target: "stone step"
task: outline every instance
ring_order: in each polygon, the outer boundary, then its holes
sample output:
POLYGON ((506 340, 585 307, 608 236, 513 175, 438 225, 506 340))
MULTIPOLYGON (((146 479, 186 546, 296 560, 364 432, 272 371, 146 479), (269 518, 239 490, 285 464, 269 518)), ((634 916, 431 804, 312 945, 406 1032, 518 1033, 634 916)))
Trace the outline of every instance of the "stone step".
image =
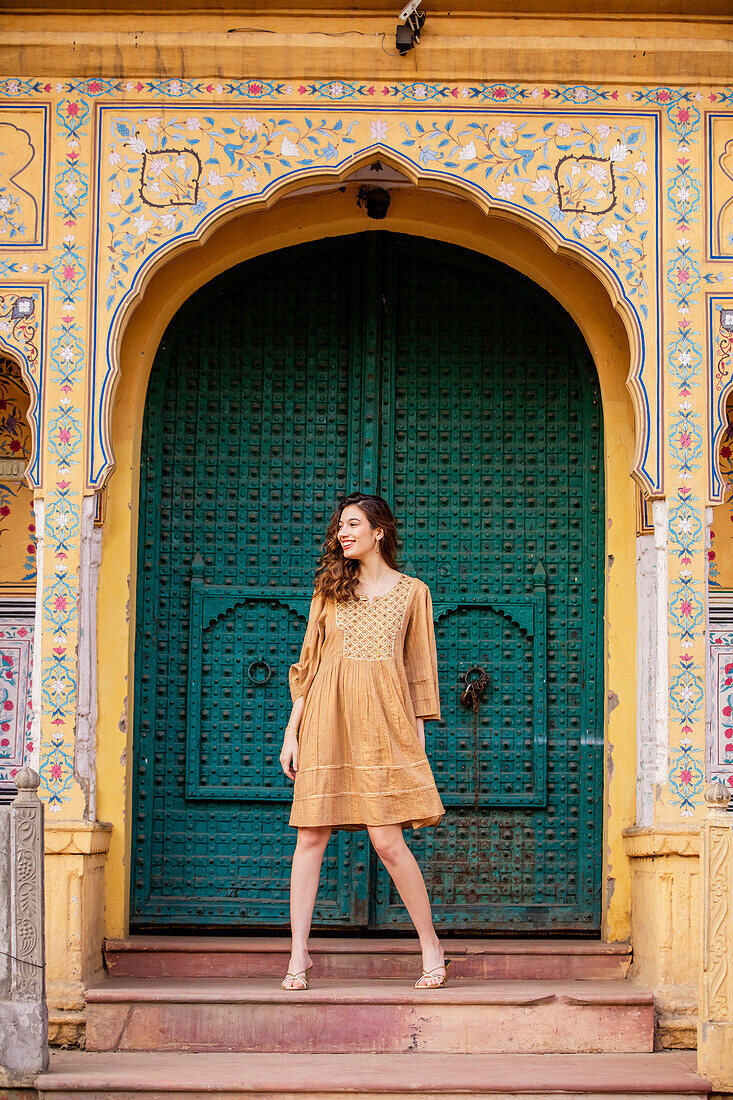
POLYGON ((87 991, 86 1050, 229 1051, 307 1053, 395 1053, 425 1051, 436 1053, 635 1053, 653 1050, 654 1012, 653 996, 622 981, 513 982, 454 980, 437 990, 416 989, 405 980, 330 980, 316 977, 308 991, 283 991, 276 979, 241 978, 127 979, 113 978, 87 991))
POLYGON ((636 1100, 706 1100, 710 1085, 696 1075, 694 1053, 559 1055, 330 1054, 225 1054, 99 1053, 60 1051, 53 1054, 49 1071, 36 1080, 40 1100, 156 1100, 205 1100, 215 1094, 218 1100, 242 1100, 246 1095, 260 1100, 298 1100, 305 1095, 310 1100, 401 1098, 408 1100, 477 1100, 486 1096, 496 1100, 573 1100, 611 1100, 632 1097, 636 1100))
MULTIPOLYGON (((105 959, 110 975, 117 977, 269 977, 286 972, 290 943, 287 937, 230 937, 136 936, 105 941, 105 959)), ((452 975, 457 978, 504 980, 622 979, 628 973, 632 950, 627 943, 606 944, 596 940, 570 939, 445 939, 447 953, 453 960, 452 975)), ((415 939, 383 938, 313 937, 311 951, 321 977, 362 979, 382 977, 407 978, 420 974, 420 956, 415 939)))

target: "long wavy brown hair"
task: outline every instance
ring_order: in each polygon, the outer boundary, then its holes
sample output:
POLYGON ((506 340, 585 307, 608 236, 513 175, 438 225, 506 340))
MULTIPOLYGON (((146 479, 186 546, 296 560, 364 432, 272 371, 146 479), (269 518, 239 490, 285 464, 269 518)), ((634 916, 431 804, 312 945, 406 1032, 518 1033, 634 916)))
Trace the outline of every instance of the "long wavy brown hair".
POLYGON ((379 496, 354 492, 341 498, 330 518, 315 575, 315 591, 338 602, 346 602, 357 597, 357 586, 359 574, 359 561, 346 559, 338 538, 338 524, 343 510, 349 505, 357 505, 365 514, 372 529, 381 528, 384 534, 380 542, 380 556, 389 567, 399 569, 397 562, 397 548, 401 545, 394 516, 387 502, 379 496))

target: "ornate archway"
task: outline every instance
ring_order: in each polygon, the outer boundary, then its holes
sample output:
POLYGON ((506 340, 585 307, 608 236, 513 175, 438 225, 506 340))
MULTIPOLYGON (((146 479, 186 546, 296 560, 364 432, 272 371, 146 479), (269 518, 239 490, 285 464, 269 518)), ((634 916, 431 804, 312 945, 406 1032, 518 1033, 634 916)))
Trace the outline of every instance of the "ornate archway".
MULTIPOLYGON (((123 824, 119 808, 104 791, 130 790, 126 761, 131 758, 128 686, 132 684, 135 550, 140 431, 149 371, 164 328, 176 310, 196 288, 241 260, 292 244, 372 228, 356 205, 355 187, 342 191, 293 197, 270 210, 249 213, 213 233, 198 247, 193 265, 190 252, 171 257, 168 263, 152 273, 138 306, 130 316, 120 347, 121 372, 111 431, 118 465, 109 483, 107 522, 100 580, 100 615, 105 618, 105 635, 101 640, 100 665, 108 682, 100 686, 99 745, 100 815, 123 824), (124 669, 104 656, 127 653, 124 669), (120 616, 119 609, 129 599, 130 615, 120 616)), ((625 641, 635 631, 635 611, 624 594, 634 584, 634 487, 628 475, 633 459, 633 415, 625 385, 629 364, 629 349, 624 328, 603 286, 588 276, 587 269, 552 251, 533 233, 504 218, 488 218, 470 204, 417 188, 395 193, 390 211, 390 227, 397 231, 457 243, 510 264, 552 293, 575 319, 589 347, 598 373, 604 407, 607 535, 606 549, 614 568, 607 578, 607 614, 604 646, 607 688, 613 692, 613 683, 634 683, 633 659, 625 641)), ((624 875, 620 833, 628 814, 628 792, 610 777, 604 792, 604 805, 616 808, 607 823, 605 880, 624 875)), ((129 830, 116 829, 110 854, 111 931, 125 928, 127 887, 121 870, 129 856, 129 830)), ((634 707, 627 691, 607 721, 613 723, 612 738, 616 746, 634 743, 634 707)), ((629 914, 620 908, 616 913, 604 903, 604 929, 626 929, 629 914)))

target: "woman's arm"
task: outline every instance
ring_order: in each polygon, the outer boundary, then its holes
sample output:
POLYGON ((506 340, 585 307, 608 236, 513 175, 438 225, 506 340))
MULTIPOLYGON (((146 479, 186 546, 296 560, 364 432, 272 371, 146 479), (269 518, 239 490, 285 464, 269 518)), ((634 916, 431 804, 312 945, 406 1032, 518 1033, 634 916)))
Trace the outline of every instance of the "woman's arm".
POLYGON ((283 746, 279 757, 282 768, 287 777, 293 780, 298 769, 298 747, 297 732, 305 704, 306 695, 319 666, 321 648, 324 636, 322 613, 324 609, 324 598, 314 591, 310 604, 307 627, 302 644, 299 661, 290 666, 288 675, 289 687, 293 704, 291 715, 284 733, 283 746))
POLYGON ((301 695, 294 703, 284 734, 283 744, 279 759, 283 770, 287 777, 294 780, 298 767, 298 748, 297 731, 306 699, 301 695))
POLYGON ((305 703, 305 696, 300 696, 294 703, 292 708, 290 717, 287 723, 287 727, 297 731, 298 729, 305 703))

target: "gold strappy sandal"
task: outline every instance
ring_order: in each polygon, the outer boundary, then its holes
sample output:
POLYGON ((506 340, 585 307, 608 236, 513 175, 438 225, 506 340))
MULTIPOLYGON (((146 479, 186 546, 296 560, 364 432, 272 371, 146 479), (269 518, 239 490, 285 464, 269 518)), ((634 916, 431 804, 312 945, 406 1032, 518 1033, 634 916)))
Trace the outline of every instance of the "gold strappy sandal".
POLYGON ((293 973, 287 972, 281 984, 282 988, 289 992, 303 991, 309 989, 309 980, 308 975, 312 969, 313 963, 303 971, 293 973), (299 986, 291 987, 284 984, 289 979, 294 979, 301 983, 299 986))
POLYGON ((445 960, 443 964, 435 967, 428 971, 424 971, 415 983, 415 988, 420 989, 432 989, 441 987, 446 984, 448 977, 448 970, 453 960, 445 960), (419 983, 425 978, 436 979, 430 984, 420 985, 419 983), (440 978, 435 974, 435 971, 443 968, 445 971, 444 975, 440 978))

